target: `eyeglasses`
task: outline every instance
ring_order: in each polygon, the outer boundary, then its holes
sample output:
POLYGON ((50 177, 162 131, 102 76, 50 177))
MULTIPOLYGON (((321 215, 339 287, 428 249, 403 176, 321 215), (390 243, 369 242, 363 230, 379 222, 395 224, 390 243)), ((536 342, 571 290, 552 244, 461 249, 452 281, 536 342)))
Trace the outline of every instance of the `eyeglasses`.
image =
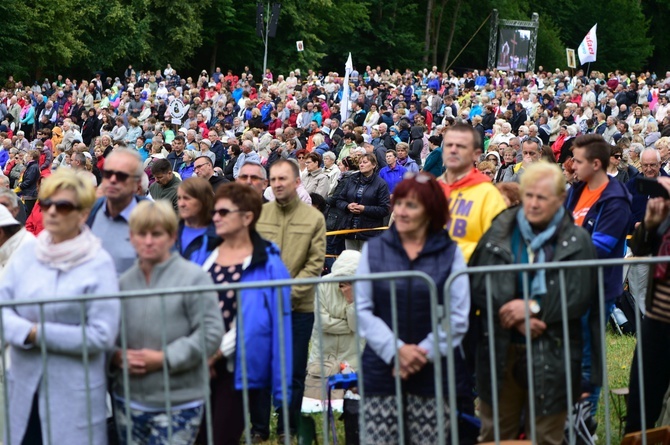
POLYGON ((244 212, 247 210, 242 210, 238 209, 234 210, 222 208, 223 209, 215 209, 211 211, 212 217, 213 217, 218 214, 222 218, 227 216, 228 214, 233 213, 244 212))
POLYGON ((482 171, 482 173, 488 176, 493 176, 493 172, 486 170, 488 171, 482 171))
POLYGON ((116 177, 117 181, 122 182, 123 182, 127 181, 129 177, 137 178, 137 175, 132 175, 124 172, 112 170, 102 170, 102 172, 101 173, 104 179, 110 179, 114 176, 116 177))
POLYGON ((198 170, 208 164, 206 161, 205 163, 203 163, 196 165, 194 163, 194 170, 198 170))
POLYGON ((621 159, 622 157, 622 155, 620 154, 616 154, 611 156, 616 159, 621 159))
POLYGON ((40 209, 44 212, 46 212, 50 210, 52 206, 55 206, 57 214, 66 214, 70 213, 75 210, 80 210, 81 206, 75 204, 69 201, 63 200, 54 201, 50 199, 48 199, 39 202, 40 209))
POLYGON ((641 165, 642 169, 655 168, 656 168, 660 165, 657 163, 642 163, 641 165))
POLYGON ((248 175, 244 174, 246 175, 240 175, 239 174, 238 179, 242 181, 246 181, 251 180, 255 182, 255 181, 259 181, 265 179, 261 177, 256 175, 248 175))
POLYGON ((300 156, 296 158, 299 160, 303 160, 304 158, 304 156, 300 156))

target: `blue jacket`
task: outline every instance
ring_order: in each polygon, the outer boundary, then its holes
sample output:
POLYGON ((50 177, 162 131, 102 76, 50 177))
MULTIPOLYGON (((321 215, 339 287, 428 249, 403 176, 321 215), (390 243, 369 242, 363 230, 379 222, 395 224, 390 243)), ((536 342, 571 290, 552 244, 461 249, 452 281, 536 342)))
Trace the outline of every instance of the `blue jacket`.
POLYGON ((407 171, 404 167, 396 163, 396 168, 392 169, 388 166, 382 168, 379 173, 379 176, 387 183, 390 194, 393 194, 394 190, 398 183, 402 181, 404 176, 407 171))
POLYGON ((441 176, 445 170, 442 157, 443 151, 441 146, 439 146, 430 153, 426 159, 423 167, 423 171, 433 174, 436 178, 441 176))
MULTIPOLYGON (((631 196, 622 183, 614 178, 609 178, 609 182, 598 201, 592 206, 584 219, 583 227, 590 234, 599 259, 619 259, 625 257, 625 247, 626 237, 630 231, 633 214, 631 208, 631 196)), ((618 266, 603 268, 604 277, 605 297, 606 302, 611 303, 623 292, 623 266, 618 266)), ((572 214, 587 183, 581 182, 576 184, 570 189, 564 207, 572 214)))
MULTIPOLYGON (((247 380, 249 389, 272 388, 274 405, 278 407, 282 405, 282 377, 281 371, 279 319, 283 318, 285 358, 285 372, 283 379, 287 382, 288 400, 291 400, 292 352, 292 333, 290 287, 283 287, 280 295, 277 288, 246 289, 241 291, 242 311, 244 326, 247 363, 247 380), (281 297, 283 304, 283 313, 279 312, 278 301, 281 297)), ((274 244, 263 239, 255 230, 251 235, 253 250, 251 262, 242 273, 241 282, 245 283, 269 280, 291 279, 290 275, 281 259, 279 248, 274 244)), ((239 322, 239 311, 238 309, 235 378, 236 389, 243 390, 241 355, 241 343, 242 337, 239 322)))
POLYGON ((184 258, 199 265, 202 265, 216 247, 221 243, 221 239, 216 233, 213 222, 209 224, 206 231, 203 235, 197 237, 186 246, 182 246, 182 234, 185 228, 185 222, 180 219, 178 228, 177 237, 175 245, 175 250, 184 258))

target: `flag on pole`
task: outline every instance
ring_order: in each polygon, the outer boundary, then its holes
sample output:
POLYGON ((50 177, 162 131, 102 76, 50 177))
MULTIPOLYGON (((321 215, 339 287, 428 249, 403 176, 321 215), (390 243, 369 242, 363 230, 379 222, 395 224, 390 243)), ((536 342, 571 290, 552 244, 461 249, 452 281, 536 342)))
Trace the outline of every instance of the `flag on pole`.
POLYGON ((580 60, 580 64, 582 65, 589 62, 595 62, 597 54, 597 39, 596 32, 597 24, 595 24, 590 30, 587 34, 578 48, 578 55, 580 60))
POLYGON ((351 54, 350 52, 345 65, 345 75, 343 84, 341 104, 341 122, 343 123, 347 119, 349 115, 350 101, 350 95, 349 78, 350 74, 353 70, 353 66, 351 54))

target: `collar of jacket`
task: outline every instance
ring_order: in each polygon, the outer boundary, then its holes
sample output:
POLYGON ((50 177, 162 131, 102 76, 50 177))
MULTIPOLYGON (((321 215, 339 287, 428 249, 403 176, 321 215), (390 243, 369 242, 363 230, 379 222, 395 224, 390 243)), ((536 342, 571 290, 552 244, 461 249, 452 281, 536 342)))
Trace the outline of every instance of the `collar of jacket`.
POLYGON ((279 210, 284 213, 290 213, 296 209, 299 205, 301 201, 299 197, 296 192, 295 197, 290 201, 288 203, 282 204, 275 200, 275 202, 279 210))
POLYGON ((321 168, 319 168, 313 171, 308 173, 309 176, 315 177, 319 175, 323 172, 323 169, 321 168))
MULTIPOLYGON (((417 258, 428 254, 432 254, 436 252, 446 250, 453 242, 446 230, 441 230, 438 232, 432 233, 428 232, 424 245, 417 258)), ((384 242, 393 246, 402 246, 402 242, 395 226, 393 224, 386 233, 381 237, 384 242)))

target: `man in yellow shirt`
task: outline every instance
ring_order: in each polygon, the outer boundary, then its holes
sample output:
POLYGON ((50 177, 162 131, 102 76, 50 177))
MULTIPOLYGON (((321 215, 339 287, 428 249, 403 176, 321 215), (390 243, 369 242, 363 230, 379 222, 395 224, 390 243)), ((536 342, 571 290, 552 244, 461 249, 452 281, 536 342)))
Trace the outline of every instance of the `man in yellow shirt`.
POLYGON ((448 224, 449 233, 452 238, 459 246, 467 262, 468 261, 481 237, 489 228, 494 217, 507 208, 502 196, 495 186, 491 183, 491 179, 477 170, 473 165, 482 153, 482 144, 480 136, 471 125, 457 124, 448 128, 444 136, 443 145, 443 161, 446 168, 446 172, 439 181, 449 202, 450 217, 448 224))

